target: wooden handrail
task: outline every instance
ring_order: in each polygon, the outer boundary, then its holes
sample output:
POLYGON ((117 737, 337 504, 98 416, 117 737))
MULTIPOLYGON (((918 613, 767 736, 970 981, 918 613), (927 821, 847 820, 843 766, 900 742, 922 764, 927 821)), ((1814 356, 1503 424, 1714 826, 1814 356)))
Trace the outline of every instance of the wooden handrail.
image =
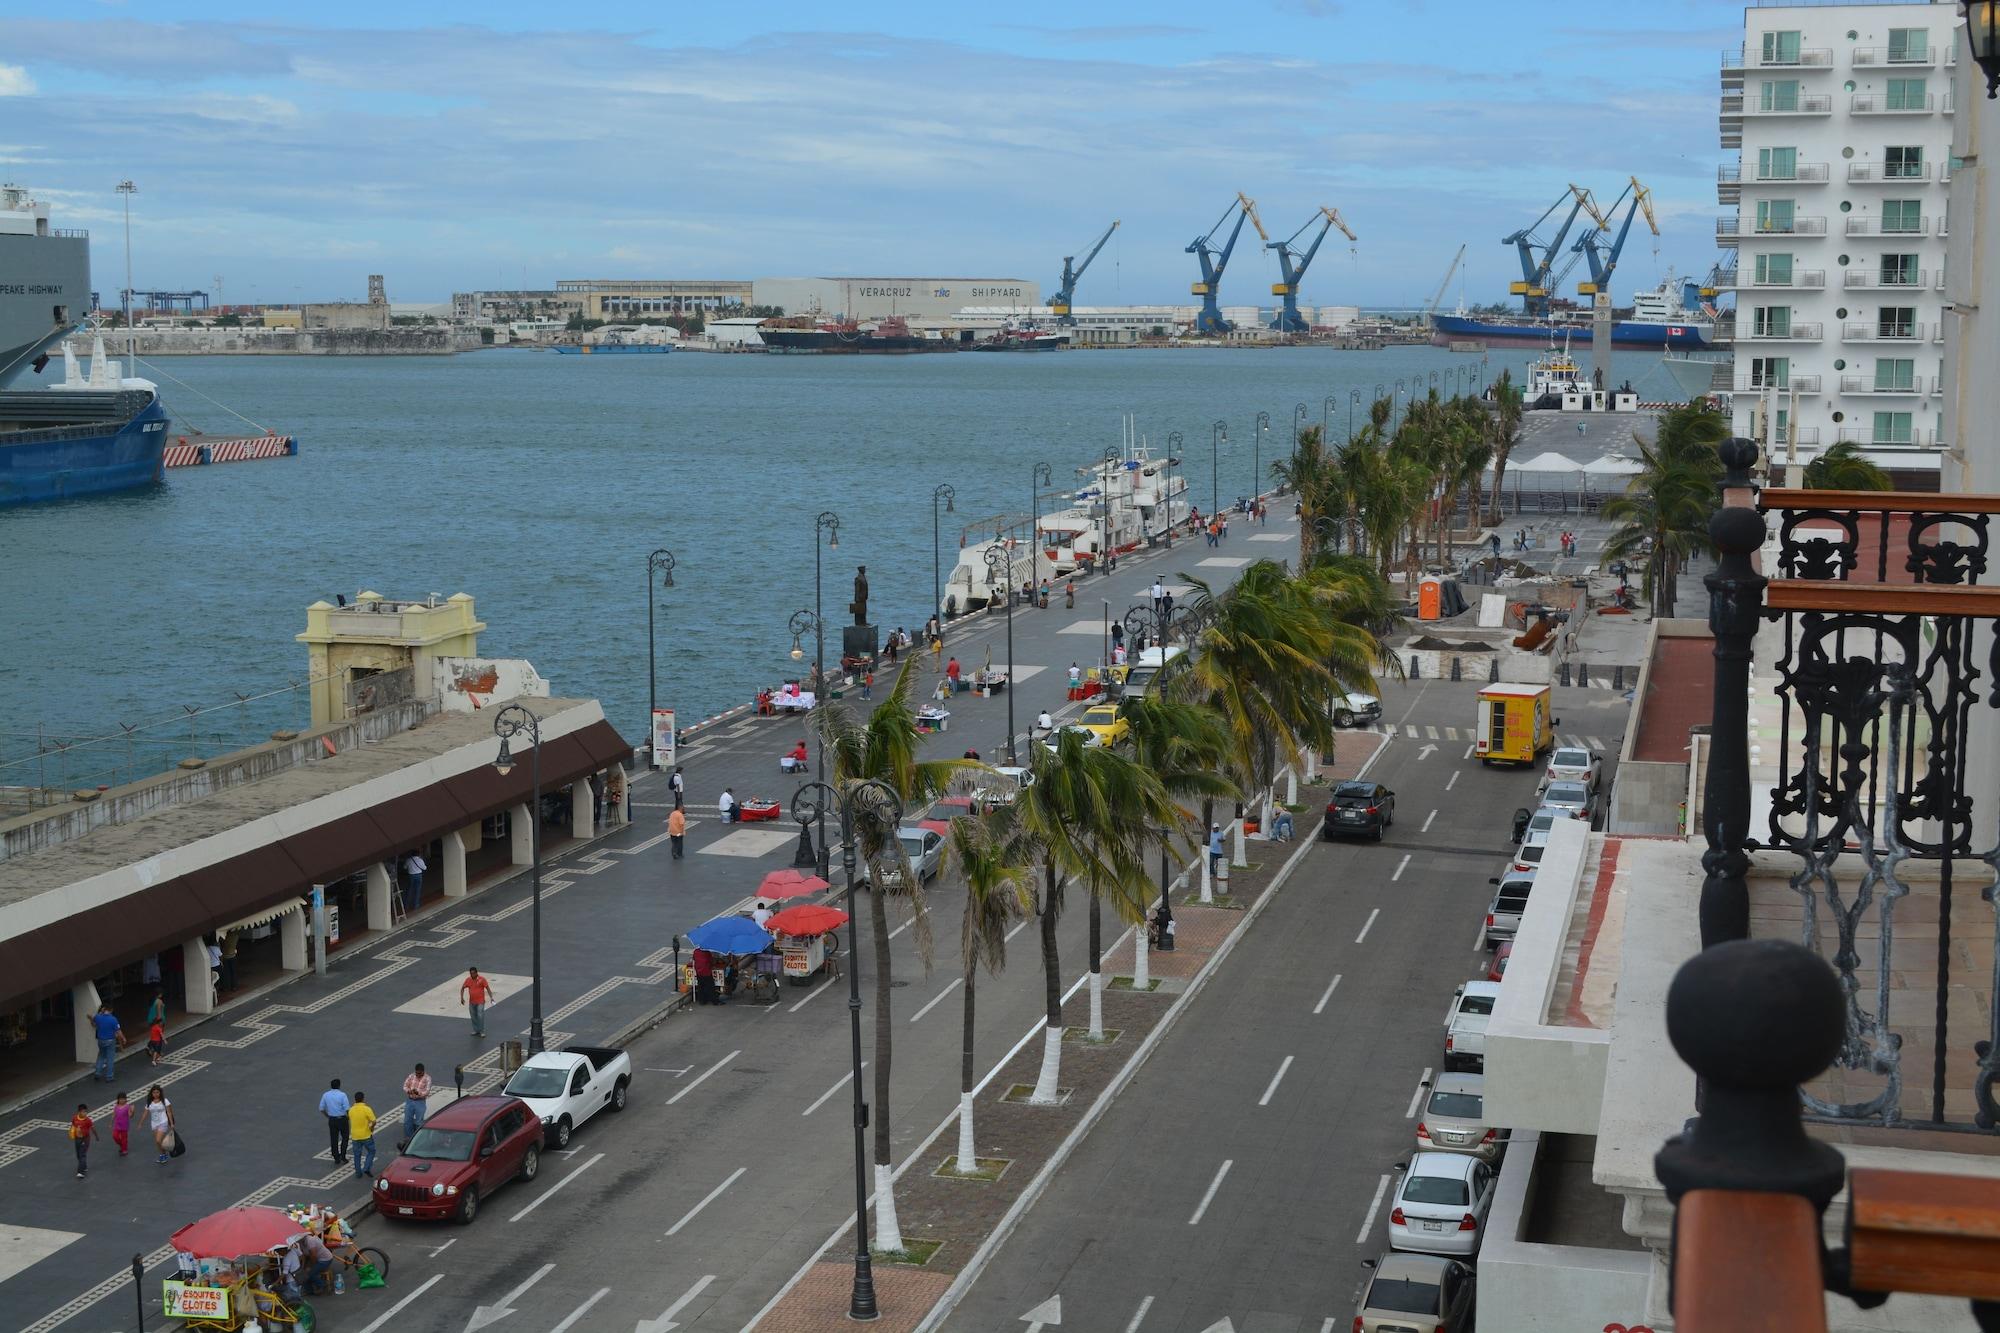
POLYGON ((1851 1172, 1847 1246, 1850 1254, 1851 1286, 1858 1291, 1915 1293, 2000 1301, 2000 1179, 1857 1168, 1851 1172))
POLYGON ((2000 495, 1830 490, 1776 487, 1763 490, 1758 496, 1757 507, 1765 511, 1821 510, 1893 513, 1947 513, 1980 514, 2000 513, 2000 495))
POLYGON ((1675 1327, 1681 1333, 1749 1333, 1783 1329, 1787 1333, 1826 1333, 1825 1300, 1818 1219, 1811 1203, 1798 1195, 1724 1190, 1694 1190, 1683 1196, 1677 1212, 1673 1282, 1675 1327))
POLYGON ((1896 584, 1788 578, 1774 578, 1766 589, 1765 605, 1772 611, 1815 611, 1878 614, 1908 614, 2000 618, 2000 587, 1929 584, 1896 584))

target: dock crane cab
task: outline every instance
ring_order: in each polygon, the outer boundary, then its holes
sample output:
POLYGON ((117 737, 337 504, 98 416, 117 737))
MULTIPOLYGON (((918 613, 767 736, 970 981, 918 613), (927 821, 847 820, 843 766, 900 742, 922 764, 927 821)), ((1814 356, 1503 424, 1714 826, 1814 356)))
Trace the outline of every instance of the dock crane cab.
POLYGON ((1196 319, 1196 332, 1204 334, 1222 334, 1231 331, 1232 326, 1220 315, 1218 296, 1219 284, 1246 219, 1254 222, 1260 235, 1264 234, 1261 222, 1256 216, 1254 202, 1240 191, 1215 225, 1187 245, 1186 253, 1197 255, 1202 278, 1191 286, 1191 293, 1202 298, 1202 307, 1196 319), (1213 243, 1213 239, 1229 221, 1232 212, 1237 216, 1226 241, 1218 248, 1213 243))
POLYGON ((1594 209, 1587 190, 1573 184, 1530 227, 1513 232, 1502 238, 1502 243, 1514 245, 1519 254, 1524 279, 1509 284, 1510 294, 1522 296, 1524 313, 1534 316, 1547 315, 1549 308, 1549 295, 1560 279, 1551 275, 1556 258, 1562 250, 1578 215, 1587 208, 1594 209), (1552 240, 1543 242, 1534 232, 1567 202, 1572 206, 1552 240))
POLYGON ((1120 220, 1114 220, 1101 236, 1089 247, 1080 264, 1075 264, 1073 255, 1064 257, 1062 277, 1050 303, 1051 313, 1059 324, 1071 325, 1075 323, 1071 311, 1076 285, 1103 246, 1120 225, 1120 220))
POLYGON ((1283 280, 1271 286, 1271 293, 1281 298, 1281 308, 1268 327, 1285 333, 1301 333, 1309 331, 1309 325, 1299 313, 1297 302, 1298 289, 1328 231, 1336 226, 1352 242, 1359 240, 1335 209, 1322 206, 1316 215, 1284 241, 1265 240, 1265 247, 1277 253, 1283 280), (1295 243, 1316 221, 1320 223, 1320 230, 1302 255, 1295 248, 1295 243))
POLYGON ((1587 261, 1592 276, 1578 285, 1579 294, 1592 297, 1601 291, 1608 292, 1611 278, 1636 216, 1643 212, 1653 236, 1657 239, 1660 233, 1651 203, 1650 190, 1631 176, 1628 186, 1605 212, 1614 218, 1620 206, 1629 203, 1625 217, 1607 253, 1600 254, 1600 235, 1610 235, 1611 227, 1608 217, 1598 216, 1598 231, 1584 231, 1574 247, 1587 261))

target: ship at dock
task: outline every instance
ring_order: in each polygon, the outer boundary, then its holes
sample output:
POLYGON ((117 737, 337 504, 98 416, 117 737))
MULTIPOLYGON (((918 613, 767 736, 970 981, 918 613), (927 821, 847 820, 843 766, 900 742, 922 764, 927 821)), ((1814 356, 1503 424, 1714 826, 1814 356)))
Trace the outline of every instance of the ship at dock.
POLYGON ((125 375, 126 368, 106 357, 100 330, 94 335, 89 373, 82 373, 72 352, 64 348, 65 376, 60 384, 28 387, 50 364, 49 350, 80 322, 90 307, 88 234, 52 229, 47 207, 16 186, 0 186, 0 507, 128 490, 157 483, 163 475, 168 419, 154 383, 125 375))
POLYGON ((912 332, 906 320, 899 316, 891 316, 866 324, 851 320, 814 322, 784 317, 767 320, 758 327, 762 341, 768 352, 784 354, 811 354, 896 355, 957 352, 958 342, 912 332))
MULTIPOLYGON (((1617 347, 1696 349, 1707 347, 1715 335, 1712 315, 1701 307, 1697 283, 1669 275, 1656 289, 1635 292, 1629 316, 1613 321, 1612 342, 1617 347)), ((1432 318, 1431 344, 1444 347, 1473 341, 1493 345, 1543 348, 1571 337, 1587 343, 1591 336, 1591 316, 1588 310, 1561 311, 1539 318, 1436 313, 1432 318)))

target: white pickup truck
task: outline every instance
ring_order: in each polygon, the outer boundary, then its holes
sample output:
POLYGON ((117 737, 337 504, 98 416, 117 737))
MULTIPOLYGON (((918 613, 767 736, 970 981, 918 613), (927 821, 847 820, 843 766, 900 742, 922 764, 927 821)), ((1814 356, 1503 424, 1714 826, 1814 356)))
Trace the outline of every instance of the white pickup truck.
POLYGON ((506 1083, 504 1094, 522 1099, 541 1119, 549 1146, 560 1149, 568 1146, 574 1129, 606 1106, 617 1112, 626 1107, 632 1068, 628 1053, 620 1049, 571 1045, 558 1050, 543 1051, 529 1057, 506 1083))
POLYGON ((1502 983, 1474 979, 1460 986, 1446 1015, 1443 1063, 1446 1071, 1483 1072, 1486 1032, 1502 983))

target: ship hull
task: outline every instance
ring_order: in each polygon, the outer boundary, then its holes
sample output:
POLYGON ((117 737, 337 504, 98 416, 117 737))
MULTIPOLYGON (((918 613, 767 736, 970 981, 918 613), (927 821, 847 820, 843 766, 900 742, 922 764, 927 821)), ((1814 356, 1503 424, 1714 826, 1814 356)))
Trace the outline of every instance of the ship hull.
MULTIPOLYGON (((1452 343, 1475 340, 1496 345, 1544 347, 1567 338, 1581 346, 1588 346, 1592 332, 1589 324, 1507 323, 1456 316, 1434 316, 1431 339, 1434 346, 1448 346, 1452 343)), ((1669 324, 1618 320, 1612 327, 1613 346, 1698 349, 1708 346, 1708 326, 1699 323, 1669 324)))
POLYGON ((783 354, 860 355, 901 355, 956 352, 959 345, 950 341, 914 336, 894 336, 848 335, 822 330, 766 329, 760 331, 767 351, 783 354))
MULTIPOLYGON (((144 408, 124 419, 20 429, 0 428, 0 508, 127 491, 157 484, 163 477, 168 418, 157 395, 149 395, 144 408)), ((0 396, 0 417, 7 416, 8 399, 54 399, 59 391, 27 391, 0 396)))
POLYGON ((559 355, 665 355, 673 349, 667 345, 600 344, 596 345, 558 345, 555 349, 559 355))

